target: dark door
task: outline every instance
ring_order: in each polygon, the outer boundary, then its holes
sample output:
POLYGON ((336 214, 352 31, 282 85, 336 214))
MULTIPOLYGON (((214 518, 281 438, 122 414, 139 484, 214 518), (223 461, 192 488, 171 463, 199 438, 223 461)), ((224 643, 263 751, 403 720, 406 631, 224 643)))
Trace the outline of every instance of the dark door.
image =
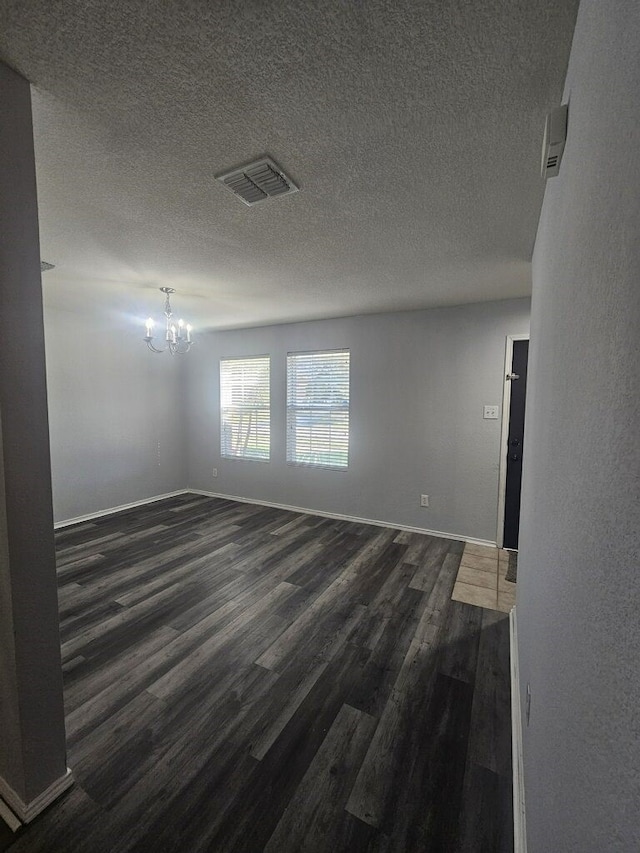
POLYGON ((519 529, 523 441, 524 437, 525 405, 528 353, 529 341, 513 341, 513 356, 511 378, 511 393, 509 417, 508 444, 503 548, 517 549, 519 529))

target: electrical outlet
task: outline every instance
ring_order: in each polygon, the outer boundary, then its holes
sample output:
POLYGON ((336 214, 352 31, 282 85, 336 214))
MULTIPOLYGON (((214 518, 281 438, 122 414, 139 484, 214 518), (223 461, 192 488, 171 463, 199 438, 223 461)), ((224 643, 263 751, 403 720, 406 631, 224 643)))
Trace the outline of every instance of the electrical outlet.
POLYGON ((423 493, 420 497, 420 506, 423 507, 428 507, 429 505, 429 496, 424 494, 423 493))
POLYGON ((499 406, 495 405, 484 405, 483 416, 484 419, 499 419, 499 406))
POLYGON ((212 472, 212 476, 215 478, 217 478, 218 474, 218 470, 217 468, 213 468, 212 472))

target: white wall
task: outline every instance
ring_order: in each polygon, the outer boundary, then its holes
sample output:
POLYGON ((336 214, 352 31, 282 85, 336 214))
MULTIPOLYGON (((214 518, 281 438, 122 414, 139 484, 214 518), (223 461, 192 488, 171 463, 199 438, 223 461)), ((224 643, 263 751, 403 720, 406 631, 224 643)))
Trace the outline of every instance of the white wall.
POLYGON ((482 405, 502 403, 505 336, 528 332, 529 300, 513 300, 452 308, 347 318, 202 335, 189 357, 188 428, 189 486, 207 491, 422 528, 491 541, 496 541, 500 421, 482 420, 482 405), (349 470, 337 471, 296 467, 285 464, 285 368, 287 351, 342 348, 351 350, 351 445, 349 470), (222 356, 271 354, 272 424, 272 451, 269 463, 220 459, 219 360, 222 356), (430 494, 430 508, 422 509, 419 505, 420 493, 430 494), (213 479, 212 468, 218 468, 219 478, 213 479))
MULTIPOLYGON (((96 310, 89 313, 72 312, 56 306, 56 286, 44 273, 43 279, 51 457, 55 521, 61 521, 183 488, 187 485, 184 446, 183 363, 181 357, 151 354, 143 342, 144 329, 139 322, 115 310, 96 310)), ((79 305, 87 312, 91 305, 79 305)))
POLYGON ((635 0, 582 0, 564 94, 570 100, 568 141, 559 176, 548 182, 534 257, 534 282, 518 588, 518 612, 521 691, 530 682, 532 695, 530 726, 524 730, 525 783, 529 853, 631 853, 640 850, 640 100, 640 4, 635 0))

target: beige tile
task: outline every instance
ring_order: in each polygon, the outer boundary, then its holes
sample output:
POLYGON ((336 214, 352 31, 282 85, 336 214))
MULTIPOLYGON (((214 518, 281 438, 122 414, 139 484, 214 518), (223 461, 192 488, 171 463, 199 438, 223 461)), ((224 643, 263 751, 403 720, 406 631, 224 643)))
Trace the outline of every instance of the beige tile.
POLYGON ((500 564, 508 565, 509 559, 509 552, 503 549, 498 550, 498 556, 500 564))
POLYGON ((501 584, 501 588, 499 587, 498 591, 500 595, 504 595, 506 597, 512 597, 515 601, 516 595, 516 585, 506 581, 500 581, 499 579, 499 584, 501 584))
POLYGON ((506 602, 500 599, 498 601, 497 610, 503 613, 510 613, 514 605, 514 604, 506 602))
POLYGON ((466 584, 470 584, 489 589, 497 590, 497 579, 495 574, 481 569, 471 568, 461 564, 457 577, 457 582, 461 582, 466 584))
POLYGON ((490 546, 476 545, 469 543, 465 543, 464 553, 478 556, 494 558, 497 554, 497 549, 490 546))
POLYGON ((468 555, 466 552, 462 554, 461 564, 475 569, 479 569, 491 572, 496 573, 498 569, 498 563, 497 558, 491 558, 474 555, 468 555))
POLYGON ((495 591, 469 584, 457 582, 454 587, 452 599, 466 603, 490 609, 497 609, 497 596, 495 591))
POLYGON ((498 573, 500 578, 504 578, 506 576, 508 569, 508 563, 500 562, 499 561, 498 569, 498 573))
POLYGON ((514 592, 498 591, 498 608, 507 612, 516 604, 516 596, 514 592))
POLYGON ((500 572, 498 580, 498 591, 512 593, 514 596, 516 593, 516 584, 512 582, 505 580, 503 572, 500 572))

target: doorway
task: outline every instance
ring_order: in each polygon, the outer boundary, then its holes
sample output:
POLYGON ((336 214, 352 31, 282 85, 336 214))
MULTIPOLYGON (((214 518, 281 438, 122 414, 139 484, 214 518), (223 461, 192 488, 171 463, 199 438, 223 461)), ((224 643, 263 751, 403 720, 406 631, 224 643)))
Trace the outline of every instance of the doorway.
POLYGON ((503 413, 498 526, 498 546, 507 549, 517 551, 518 547, 523 453, 529 340, 529 336, 521 335, 507 336, 505 362, 505 385, 503 399, 503 413))

